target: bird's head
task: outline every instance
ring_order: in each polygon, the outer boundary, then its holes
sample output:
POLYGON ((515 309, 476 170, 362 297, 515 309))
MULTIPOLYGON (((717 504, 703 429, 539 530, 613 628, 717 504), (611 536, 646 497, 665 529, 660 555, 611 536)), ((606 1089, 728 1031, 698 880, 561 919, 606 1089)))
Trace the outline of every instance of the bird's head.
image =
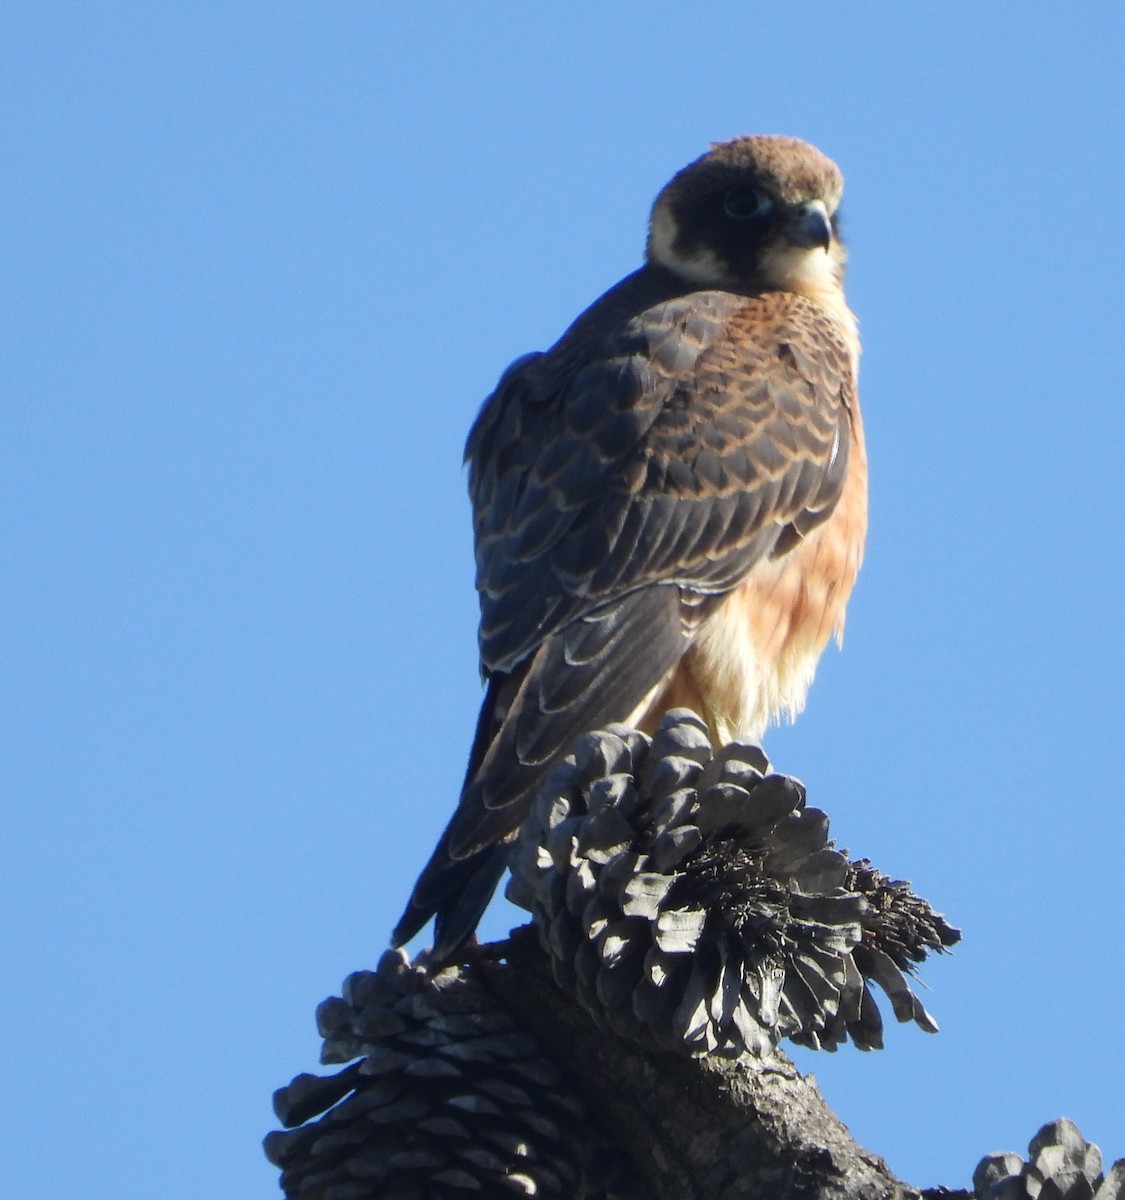
POLYGON ((842 174, 833 162, 813 146, 796 138, 777 136, 747 136, 714 145, 710 151, 681 170, 661 191, 653 206, 647 250, 647 260, 702 286, 738 290, 783 290, 815 295, 841 291, 846 253, 839 236, 837 212, 843 189, 842 174))

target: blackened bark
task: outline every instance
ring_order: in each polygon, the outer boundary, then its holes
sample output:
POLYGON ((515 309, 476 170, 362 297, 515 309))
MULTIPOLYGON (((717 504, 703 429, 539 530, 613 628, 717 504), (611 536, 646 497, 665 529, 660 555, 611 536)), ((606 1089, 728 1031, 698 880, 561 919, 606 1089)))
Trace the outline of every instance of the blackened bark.
POLYGON ((500 1003, 558 1065, 607 1134, 627 1153, 639 1178, 638 1195, 683 1200, 889 1200, 921 1196, 920 1191, 895 1178, 883 1160, 861 1148, 827 1106, 814 1081, 801 1075, 780 1051, 765 1059, 744 1055, 738 1059, 692 1058, 645 1050, 601 1029, 554 984, 539 948, 518 939, 506 961, 482 959, 472 967, 500 1003))

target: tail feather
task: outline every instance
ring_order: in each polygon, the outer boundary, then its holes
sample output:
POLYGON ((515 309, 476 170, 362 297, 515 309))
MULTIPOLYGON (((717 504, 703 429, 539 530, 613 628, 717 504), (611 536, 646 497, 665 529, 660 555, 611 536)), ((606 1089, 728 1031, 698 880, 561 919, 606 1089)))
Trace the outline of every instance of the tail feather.
MULTIPOLYGON (((489 903, 507 865, 507 847, 501 844, 489 847, 468 859, 454 860, 443 854, 439 873, 430 878, 441 886, 439 891, 431 887, 420 905, 416 892, 392 933, 392 945, 399 948, 418 934, 431 918, 435 916, 434 957, 439 962, 451 957, 473 932, 489 903)), ((435 859, 442 850, 440 844, 435 859)))
POLYGON ((506 843, 522 821, 545 777, 582 734, 628 716, 679 662, 690 636, 681 614, 679 588, 660 586, 637 591, 582 618, 572 627, 547 638, 532 657, 512 675, 497 675, 490 679, 458 807, 415 886, 411 899, 393 934, 394 945, 403 945, 435 915, 436 961, 451 956, 472 933, 504 871, 507 857, 506 843))

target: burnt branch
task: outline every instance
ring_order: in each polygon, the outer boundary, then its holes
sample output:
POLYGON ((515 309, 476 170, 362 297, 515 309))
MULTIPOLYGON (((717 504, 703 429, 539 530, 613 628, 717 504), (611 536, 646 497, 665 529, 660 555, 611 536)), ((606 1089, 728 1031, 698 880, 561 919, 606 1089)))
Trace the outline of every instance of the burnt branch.
MULTIPOLYGON (((819 1049, 882 1047, 877 988, 898 1020, 938 1028, 910 987, 919 963, 955 944, 961 934, 906 884, 834 847, 824 812, 809 806, 800 781, 774 772, 759 748, 736 743, 713 748, 701 720, 677 709, 652 737, 619 726, 585 736, 547 781, 513 848, 509 896, 533 917, 505 943, 473 947, 454 965, 388 951, 374 971, 357 972, 317 1013, 327 1075, 301 1074, 274 1096, 283 1130, 268 1135, 265 1147, 287 1196, 307 1200, 462 1200, 534 1195, 553 1200, 864 1200, 974 1195, 911 1187, 858 1144, 778 1046, 784 1038, 819 1049)), ((990 1155, 977 1168, 974 1200, 1125 1200, 1125 1160, 1102 1174, 1100 1153, 1068 1121, 1040 1129, 1025 1160, 1016 1154, 990 1155)))

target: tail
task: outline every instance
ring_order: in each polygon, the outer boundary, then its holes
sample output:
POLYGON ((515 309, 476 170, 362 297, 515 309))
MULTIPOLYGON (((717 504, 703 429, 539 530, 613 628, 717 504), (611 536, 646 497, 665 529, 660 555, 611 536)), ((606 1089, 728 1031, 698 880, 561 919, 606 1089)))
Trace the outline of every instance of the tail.
POLYGON ((435 917, 433 959, 439 963, 451 958, 475 930, 507 866, 507 846, 503 844, 488 847, 466 859, 454 860, 447 853, 447 837, 443 836, 430 863, 420 879, 411 900, 393 932, 392 946, 402 946, 422 930, 431 917, 435 917))
POLYGON ((435 943, 431 955, 439 963, 452 956, 474 931, 506 868, 507 848, 502 844, 489 845, 466 857, 456 858, 449 852, 453 825, 464 804, 486 753, 502 721, 511 689, 508 676, 495 674, 490 679, 478 719, 457 813, 443 833, 429 861, 416 882, 410 899, 392 934, 392 947, 401 947, 419 933, 431 918, 435 918, 435 943))
POLYGON ((513 693, 517 693, 520 681, 510 676, 493 675, 483 703, 459 803, 430 858, 415 883, 411 898, 393 933, 392 945, 399 948, 416 935, 434 917, 435 929, 432 959, 437 965, 450 959, 473 933, 506 869, 509 843, 543 778, 544 763, 522 763, 513 748, 503 747, 503 768, 481 771, 487 755, 500 737, 513 693), (506 802, 497 808, 487 807, 483 774, 496 786, 506 802))
POLYGON ((409 905, 394 930, 393 944, 400 947, 436 916, 434 956, 438 962, 452 956, 473 931, 505 869, 509 843, 548 773, 570 750, 579 736, 613 721, 626 720, 667 677, 684 652, 690 635, 681 619, 679 587, 668 585, 642 589, 601 607, 544 640, 534 654, 509 675, 497 673, 490 678, 458 807, 416 884, 409 905))

